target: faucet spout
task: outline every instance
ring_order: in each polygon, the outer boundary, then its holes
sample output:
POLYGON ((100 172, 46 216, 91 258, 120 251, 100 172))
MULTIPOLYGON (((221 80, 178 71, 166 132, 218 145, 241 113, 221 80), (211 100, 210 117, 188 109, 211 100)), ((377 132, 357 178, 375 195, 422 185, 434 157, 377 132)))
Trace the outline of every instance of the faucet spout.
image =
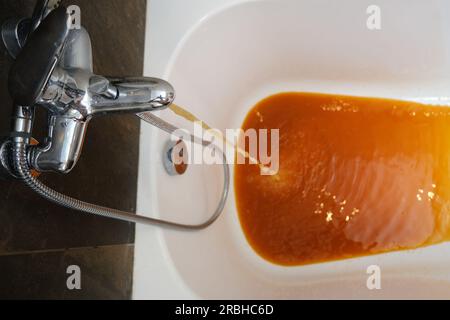
POLYGON ((113 113, 137 113, 160 110, 165 108, 172 103, 175 97, 175 92, 170 83, 161 79, 146 77, 132 77, 128 78, 111 78, 106 82, 97 79, 97 84, 91 86, 91 92, 96 91, 96 96, 92 99, 90 111, 92 116, 113 113))
POLYGON ((142 77, 109 78, 93 74, 87 70, 76 68, 64 69, 57 66, 50 77, 47 85, 37 104, 44 106, 53 114, 68 116, 87 121, 95 116, 113 113, 137 113, 160 110, 165 108, 172 103, 175 97, 175 91, 171 84, 164 80, 156 78, 142 77))

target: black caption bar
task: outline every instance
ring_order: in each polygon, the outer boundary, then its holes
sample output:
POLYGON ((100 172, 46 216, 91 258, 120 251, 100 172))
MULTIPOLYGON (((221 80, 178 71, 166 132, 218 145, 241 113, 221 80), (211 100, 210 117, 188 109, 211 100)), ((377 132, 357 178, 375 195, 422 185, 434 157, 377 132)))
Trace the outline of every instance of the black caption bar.
POLYGON ((65 319, 64 315, 70 315, 72 319, 85 319, 88 313, 90 317, 98 312, 102 316, 106 309, 109 314, 113 313, 116 317, 127 319, 137 317, 151 320, 174 319, 254 319, 262 320, 267 319, 306 319, 313 316, 323 317, 328 314, 334 317, 341 315, 348 317, 353 314, 359 319, 369 314, 380 319, 385 319, 387 314, 391 315, 396 311, 400 311, 403 319, 409 314, 414 315, 423 310, 429 312, 430 308, 435 312, 440 306, 445 313, 450 306, 449 301, 397 301, 324 301, 267 300, 259 301, 238 301, 226 300, 222 301, 216 300, 208 301, 202 300, 168 301, 153 301, 27 301, 30 306, 18 308, 18 301, 6 302, 10 305, 1 302, 2 311, 6 312, 9 305, 16 316, 33 315, 48 315, 54 313, 59 315, 58 319, 65 319))

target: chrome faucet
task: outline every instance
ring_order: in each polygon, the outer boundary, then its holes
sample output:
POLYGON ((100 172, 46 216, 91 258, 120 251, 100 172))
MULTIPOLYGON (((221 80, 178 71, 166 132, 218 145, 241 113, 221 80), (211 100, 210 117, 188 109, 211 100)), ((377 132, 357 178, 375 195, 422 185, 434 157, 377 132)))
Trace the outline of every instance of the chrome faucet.
MULTIPOLYGON (((60 7, 58 0, 38 0, 32 19, 21 19, 5 23, 2 28, 2 38, 12 57, 16 59, 9 73, 9 91, 14 102, 13 125, 10 137, 0 142, 0 174, 11 176, 21 179, 33 190, 48 200, 69 208, 101 216, 133 222, 171 227, 187 230, 195 230, 205 228, 217 219, 224 207, 228 192, 229 182, 229 170, 224 154, 224 184, 221 198, 216 209, 211 217, 203 223, 191 225, 157 219, 87 203, 60 193, 48 187, 35 177, 33 171, 67 173, 73 169, 79 158, 88 124, 93 117, 112 113, 134 113, 145 121, 172 134, 177 128, 155 116, 150 112, 164 109, 172 103, 175 95, 173 87, 167 82, 161 79, 145 77, 111 78, 93 74, 92 53, 90 37, 84 27, 72 28, 72 19, 66 8, 60 7), (35 108, 45 108, 48 114, 47 133, 46 138, 41 143, 35 144, 31 143, 35 108)), ((211 142, 201 140, 200 143, 191 137, 194 142, 206 145, 211 142)))
POLYGON ((30 148, 29 158, 31 167, 39 171, 70 172, 78 160, 89 121, 95 116, 113 113, 136 113, 159 110, 168 106, 174 100, 174 90, 169 83, 161 79, 140 77, 132 78, 108 78, 93 74, 91 41, 87 32, 81 25, 78 29, 70 29, 71 20, 65 9, 60 7, 49 14, 32 34, 17 58, 10 74, 9 88, 15 103, 20 106, 46 107, 49 114, 47 137, 43 143, 30 148))

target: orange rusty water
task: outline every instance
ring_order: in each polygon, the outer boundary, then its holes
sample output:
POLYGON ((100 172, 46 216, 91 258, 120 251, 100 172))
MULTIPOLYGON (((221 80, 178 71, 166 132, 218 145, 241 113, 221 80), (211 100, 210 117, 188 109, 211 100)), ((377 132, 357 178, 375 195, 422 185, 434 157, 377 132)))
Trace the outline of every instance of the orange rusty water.
POLYGON ((450 239, 450 109, 396 100, 304 93, 282 93, 267 98, 257 104, 247 116, 241 128, 280 129, 279 173, 274 176, 260 175, 259 166, 250 164, 235 165, 235 187, 237 207, 241 224, 248 241, 255 251, 267 260, 280 265, 298 265, 346 258, 395 250, 414 248, 450 239))

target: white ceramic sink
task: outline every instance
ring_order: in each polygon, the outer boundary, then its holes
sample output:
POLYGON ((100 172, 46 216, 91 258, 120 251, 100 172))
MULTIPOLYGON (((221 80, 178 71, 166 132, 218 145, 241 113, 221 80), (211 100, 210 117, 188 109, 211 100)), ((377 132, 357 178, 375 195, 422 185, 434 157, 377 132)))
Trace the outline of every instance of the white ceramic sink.
MULTIPOLYGON (((366 8, 375 1, 357 0, 294 0, 229 1, 223 0, 149 0, 146 42, 145 74, 167 78, 174 86, 177 93, 176 102, 186 107, 216 128, 239 128, 248 110, 261 99, 271 94, 286 91, 304 91, 398 98, 435 103, 448 104, 450 97, 450 3, 445 0, 376 0, 381 12, 381 30, 368 30, 366 8)), ((197 232, 179 232, 137 225, 133 293, 134 298, 424 298, 450 298, 450 244, 443 244, 417 250, 398 252, 299 267, 284 267, 273 265, 259 257, 248 245, 240 227, 234 201, 234 192, 231 188, 227 205, 220 219, 206 230, 197 232), (367 268, 370 264, 381 267, 381 290, 367 290, 367 268)), ((146 215, 186 222, 196 222, 210 214, 217 200, 222 181, 220 167, 191 166, 185 176, 170 177, 164 172, 161 160, 162 147, 169 136, 143 123, 141 131, 141 145, 138 197, 138 211, 146 215)), ((186 124, 166 111, 160 115, 167 120, 180 125, 186 124)))

